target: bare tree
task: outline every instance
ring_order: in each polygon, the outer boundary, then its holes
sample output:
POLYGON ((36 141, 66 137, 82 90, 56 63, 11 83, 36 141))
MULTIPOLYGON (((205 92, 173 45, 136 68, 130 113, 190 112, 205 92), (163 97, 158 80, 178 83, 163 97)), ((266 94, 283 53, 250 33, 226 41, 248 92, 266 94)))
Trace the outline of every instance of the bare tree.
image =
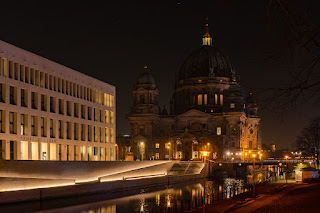
POLYGON ((280 47, 271 51, 270 58, 282 65, 287 62, 288 64, 287 68, 288 78, 287 82, 281 85, 277 85, 271 88, 263 89, 258 89, 258 94, 263 103, 268 103, 268 108, 277 109, 282 112, 291 107, 295 107, 297 103, 301 101, 311 100, 320 101, 320 95, 320 27, 319 23, 313 23, 309 9, 312 8, 312 0, 306 1, 274 0, 269 0, 269 4, 267 10, 267 18, 271 26, 282 28, 282 34, 283 38, 280 47))
POLYGON ((296 144, 297 148, 302 151, 308 156, 312 156, 316 158, 317 160, 317 166, 319 163, 319 152, 320 132, 320 118, 315 118, 317 119, 312 120, 309 125, 302 130, 301 134, 297 137, 296 144))

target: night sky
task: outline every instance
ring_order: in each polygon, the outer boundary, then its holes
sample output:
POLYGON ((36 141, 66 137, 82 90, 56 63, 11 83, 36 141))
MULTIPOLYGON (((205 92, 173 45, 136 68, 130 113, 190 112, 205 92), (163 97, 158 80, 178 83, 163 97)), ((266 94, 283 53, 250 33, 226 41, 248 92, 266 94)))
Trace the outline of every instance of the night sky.
MULTIPOLYGON (((148 65, 159 86, 161 108, 166 104, 169 109, 169 98, 173 91, 175 73, 179 71, 180 66, 185 58, 195 49, 200 47, 205 21, 205 16, 209 16, 210 33, 213 38, 213 45, 230 57, 241 77, 241 85, 250 88, 266 88, 284 83, 288 80, 287 70, 282 66, 270 59, 270 52, 280 48, 283 39, 282 28, 278 23, 278 15, 271 13, 271 18, 267 16, 268 0, 254 1, 245 0, 185 1, 158 1, 154 0, 142 1, 134 1, 88 1, 81 3, 83 1, 50 1, 13 1, 1 2, 0 21, 0 39, 14 45, 116 86, 117 90, 117 133, 128 134, 130 130, 126 117, 132 103, 132 89, 138 75, 144 71, 144 65, 148 65)), ((262 138, 264 144, 275 143, 280 147, 290 147, 298 133, 310 119, 320 114, 313 102, 302 102, 296 108, 285 115, 284 119, 280 119, 270 110, 264 110, 259 112, 262 119, 262 138)), ((313 17, 313 21, 320 20, 319 16, 313 17)), ((317 4, 313 9, 320 8, 317 4)))

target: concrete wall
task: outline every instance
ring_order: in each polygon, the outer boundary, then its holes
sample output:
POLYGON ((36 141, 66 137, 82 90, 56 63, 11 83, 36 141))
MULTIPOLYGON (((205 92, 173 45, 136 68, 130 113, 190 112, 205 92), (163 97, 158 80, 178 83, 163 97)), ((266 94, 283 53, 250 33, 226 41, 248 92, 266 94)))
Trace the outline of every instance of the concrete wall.
POLYGON ((167 167, 168 170, 172 166, 172 162, 168 161, 120 161, 98 162, 85 162, 63 161, 4 161, 0 167, 0 177, 30 178, 55 179, 70 179, 76 182, 85 182, 97 180, 101 177, 127 172, 152 166, 159 165, 163 164, 164 166, 160 168, 163 173, 167 167))

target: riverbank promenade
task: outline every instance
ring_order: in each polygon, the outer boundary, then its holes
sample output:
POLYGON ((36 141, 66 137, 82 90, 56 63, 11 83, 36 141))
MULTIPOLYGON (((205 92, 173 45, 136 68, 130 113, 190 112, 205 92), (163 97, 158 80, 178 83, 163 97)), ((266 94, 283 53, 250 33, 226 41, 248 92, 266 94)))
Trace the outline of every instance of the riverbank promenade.
MULTIPOLYGON (((319 212, 318 202, 320 199, 320 183, 310 183, 312 184, 297 183, 293 180, 289 180, 287 185, 285 184, 285 180, 281 180, 274 183, 268 184, 260 185, 256 187, 256 192, 257 196, 254 200, 252 197, 252 191, 246 192, 232 198, 219 201, 211 205, 207 205, 205 208, 205 212, 215 213, 216 212, 226 212, 224 213, 234 212, 239 213, 256 212, 319 212)), ((189 212, 191 213, 202 213, 204 208, 199 208, 195 210, 189 212)))

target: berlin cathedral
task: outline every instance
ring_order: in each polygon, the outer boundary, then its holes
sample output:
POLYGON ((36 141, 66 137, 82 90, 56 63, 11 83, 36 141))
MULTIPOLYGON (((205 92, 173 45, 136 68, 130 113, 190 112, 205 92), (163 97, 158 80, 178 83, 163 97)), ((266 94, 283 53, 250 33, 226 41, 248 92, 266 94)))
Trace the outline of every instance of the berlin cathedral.
POLYGON ((200 160, 204 152, 209 153, 209 159, 242 160, 248 159, 251 153, 256 153, 261 149, 260 120, 257 113, 258 107, 251 93, 247 93, 240 83, 238 74, 228 57, 212 45, 212 39, 209 32, 207 23, 202 40, 202 46, 191 53, 182 64, 178 74, 170 101, 170 112, 166 108, 160 109, 158 102, 159 93, 157 83, 152 75, 147 69, 137 77, 133 90, 133 105, 128 116, 128 120, 131 126, 131 143, 134 159, 160 160, 200 160))

